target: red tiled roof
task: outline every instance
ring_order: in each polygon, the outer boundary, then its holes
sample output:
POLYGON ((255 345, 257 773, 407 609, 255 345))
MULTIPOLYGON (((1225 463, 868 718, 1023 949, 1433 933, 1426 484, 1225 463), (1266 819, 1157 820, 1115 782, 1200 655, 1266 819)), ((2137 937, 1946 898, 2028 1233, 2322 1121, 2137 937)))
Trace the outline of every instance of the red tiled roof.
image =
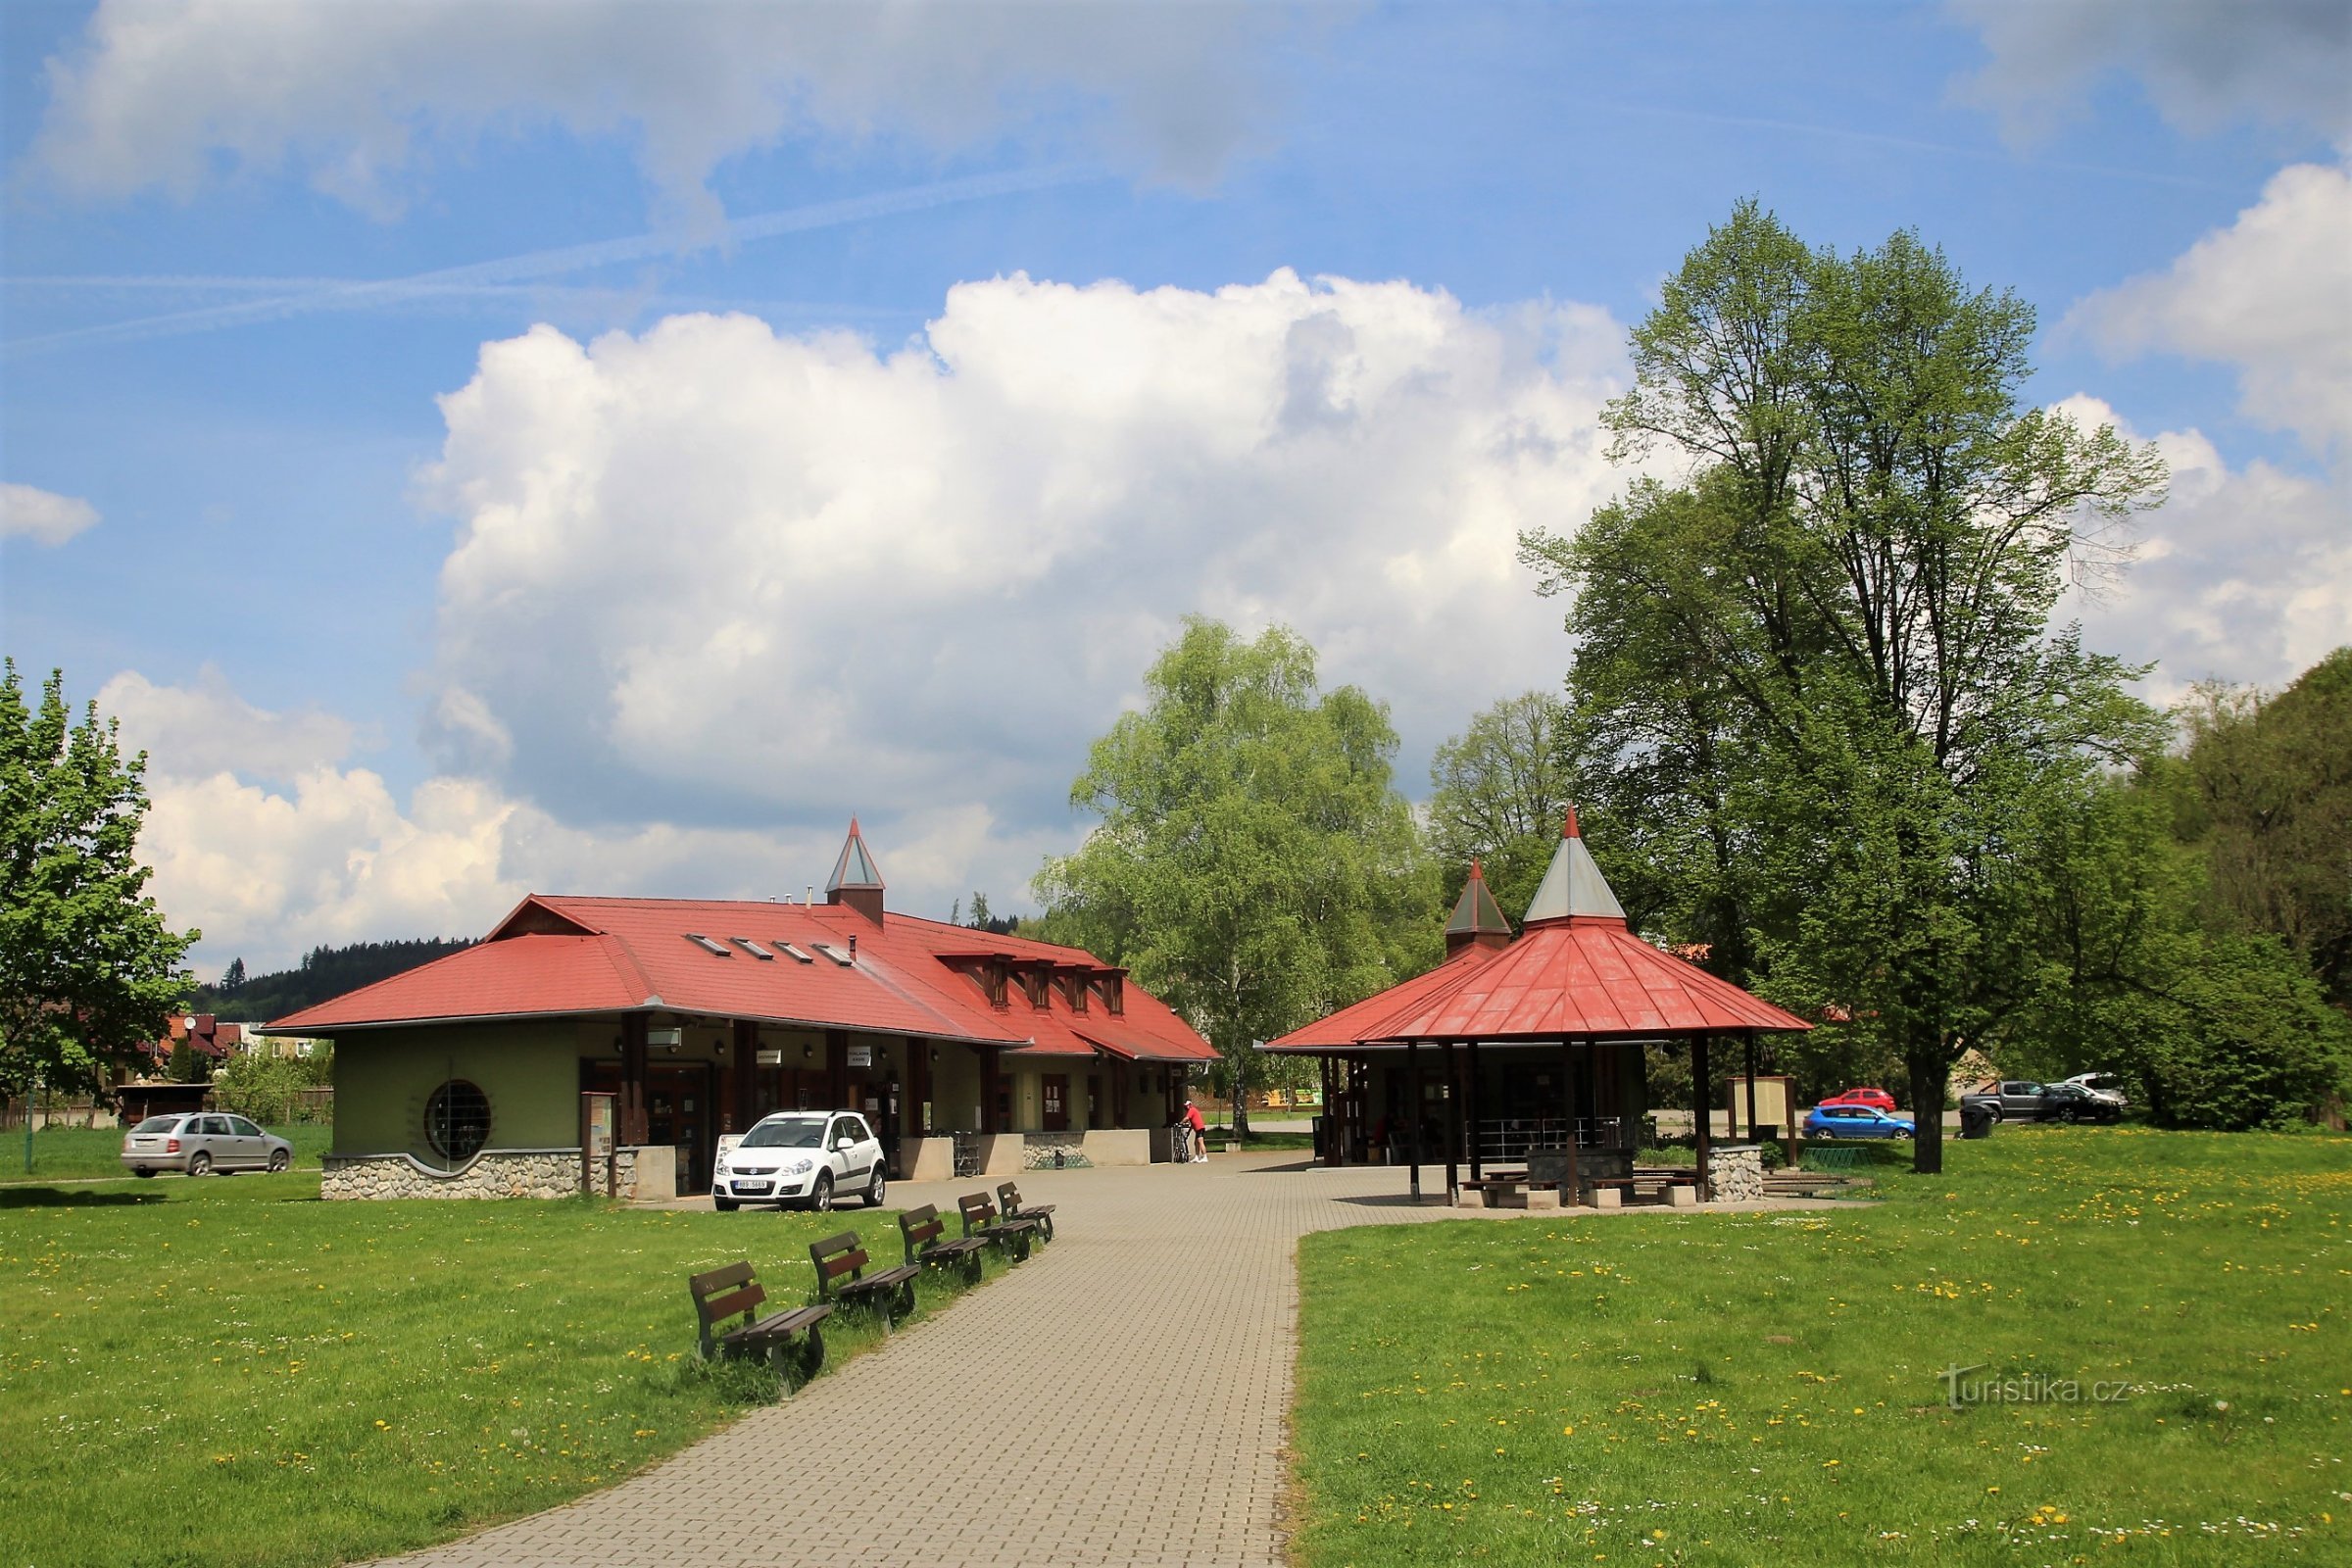
POLYGON ((646 1009, 994 1044, 1017 1054, 1094 1056, 1100 1050, 1149 1060, 1210 1060, 1216 1053, 1170 1009, 1132 983, 1123 987, 1123 1013, 1112 1016, 1098 1003, 1081 1014, 1051 985, 1045 1007, 1034 1007, 1016 984, 1002 1008, 993 1004, 978 982, 944 960, 951 956, 991 955, 1093 971, 1108 968, 1084 951, 893 913, 879 926, 846 906, 551 896, 526 899, 482 944, 276 1021, 272 1029, 313 1032, 431 1020, 646 1009), (844 965, 819 951, 819 945, 847 955, 855 941, 856 962, 844 965), (815 960, 804 964, 783 951, 788 942, 815 960), (763 959, 738 944, 740 937, 774 955, 763 959), (706 937, 726 951, 714 954, 691 937, 706 937))

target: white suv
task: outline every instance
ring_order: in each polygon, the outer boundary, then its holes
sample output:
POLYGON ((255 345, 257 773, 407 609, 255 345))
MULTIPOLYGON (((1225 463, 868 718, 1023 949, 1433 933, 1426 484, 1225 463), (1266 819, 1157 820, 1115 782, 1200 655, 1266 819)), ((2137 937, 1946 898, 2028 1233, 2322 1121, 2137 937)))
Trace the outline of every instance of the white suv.
POLYGON ((767 1116, 738 1138, 721 1138, 712 1184, 713 1204, 718 1211, 732 1211, 745 1204, 804 1205, 818 1211, 831 1208, 837 1198, 857 1193, 870 1206, 881 1206, 887 1192, 882 1148, 860 1115, 847 1111, 786 1111, 767 1116))

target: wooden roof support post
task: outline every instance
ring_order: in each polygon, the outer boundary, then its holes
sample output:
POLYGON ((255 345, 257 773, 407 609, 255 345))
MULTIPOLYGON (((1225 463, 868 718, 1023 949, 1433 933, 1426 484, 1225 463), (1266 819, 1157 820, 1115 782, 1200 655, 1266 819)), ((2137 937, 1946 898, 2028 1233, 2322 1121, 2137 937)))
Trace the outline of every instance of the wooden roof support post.
POLYGON ((1408 1041, 1406 1049, 1406 1074, 1407 1123, 1410 1154, 1410 1194, 1417 1202, 1421 1199, 1422 1128, 1424 1101, 1421 1069, 1417 1058, 1418 1041, 1408 1041))
POLYGON ((1465 1110, 1468 1139, 1468 1163, 1472 1181, 1482 1178, 1482 1154, 1480 1143, 1480 1080, 1478 1044, 1474 1039, 1466 1044, 1468 1090, 1465 1110))
POLYGON ((1578 1124, 1575 1061, 1571 1042, 1564 1036, 1562 1042, 1563 1091, 1563 1111, 1565 1126, 1565 1172, 1561 1201, 1563 1206, 1572 1206, 1581 1200, 1581 1187, 1578 1166, 1580 1138, 1578 1124))
POLYGON ((1757 1138, 1756 1068, 1756 1035, 1752 1029, 1743 1033, 1744 1060, 1746 1137, 1751 1143, 1757 1138))
POLYGON ((1459 1205, 1460 1194, 1458 1165, 1461 1144, 1461 1101, 1459 1080, 1455 1066, 1453 1042, 1444 1044, 1444 1073, 1446 1093, 1446 1193, 1448 1205, 1459 1205))
POLYGON ((1702 1032, 1691 1036, 1691 1050, 1694 1086, 1695 1168, 1701 1201, 1711 1200, 1710 1173, 1711 1096, 1709 1086, 1708 1035, 1702 1032))
POLYGON ((731 1070, 722 1080, 722 1132, 742 1133, 759 1119, 757 1103, 757 1024, 749 1020, 734 1020, 732 1027, 732 1050, 731 1070))
POLYGON ((622 1146, 642 1147, 649 1137, 645 1085, 647 1070, 649 1016, 643 1012, 627 1012, 621 1017, 621 1073, 617 1111, 617 1137, 622 1146))

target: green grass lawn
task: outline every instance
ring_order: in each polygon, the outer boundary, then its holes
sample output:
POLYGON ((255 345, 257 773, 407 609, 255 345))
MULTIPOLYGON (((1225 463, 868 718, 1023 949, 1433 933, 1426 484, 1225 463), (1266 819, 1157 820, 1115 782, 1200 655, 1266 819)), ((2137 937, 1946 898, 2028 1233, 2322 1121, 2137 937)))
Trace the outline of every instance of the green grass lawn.
POLYGON ((1822 1213, 1636 1215, 1348 1230, 1306 1237, 1295 1436, 1303 1563, 1956 1563, 2352 1562, 2352 1142, 2340 1137, 2168 1134, 2131 1129, 2017 1128, 1984 1142, 1946 1144, 1947 1173, 1925 1179, 1874 1162, 1884 1202, 1822 1213), (1939 1371, 1957 1364, 2019 1395, 2077 1391, 2082 1402, 1981 1399, 1953 1412, 1939 1371))
MULTIPOLYGON (((0 1185, 119 1177, 126 1175, 119 1159, 125 1132, 120 1128, 59 1128, 37 1129, 33 1135, 33 1166, 29 1176, 24 1169, 24 1138, 22 1130, 0 1134, 0 1185)), ((266 1130, 292 1143, 296 1169, 318 1170, 321 1154, 331 1146, 332 1128, 324 1123, 274 1125, 266 1130)))
MULTIPOLYGON (((318 1202, 317 1177, 297 1173, 0 1191, 0 1554, 11 1564, 322 1564, 413 1548, 610 1485, 702 1437, 776 1388, 762 1368, 730 1365, 714 1376, 697 1360, 687 1275, 748 1256, 778 1305, 799 1302, 814 1290, 807 1243, 838 1229, 858 1229, 880 1258, 897 1259, 895 1213, 800 1214, 627 1211, 589 1200, 318 1202)), ((826 1334, 831 1364, 880 1339, 878 1327, 837 1316, 826 1334)), ((946 1280, 924 1281, 923 1311, 956 1294, 946 1280)))

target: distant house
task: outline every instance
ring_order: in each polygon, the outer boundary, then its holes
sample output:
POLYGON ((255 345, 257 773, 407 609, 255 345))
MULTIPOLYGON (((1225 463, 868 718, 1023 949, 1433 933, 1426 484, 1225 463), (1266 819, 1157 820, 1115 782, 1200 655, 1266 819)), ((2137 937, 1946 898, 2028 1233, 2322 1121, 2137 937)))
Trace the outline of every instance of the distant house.
POLYGON ((707 1191, 716 1142, 779 1107, 856 1108, 867 1115, 902 1178, 952 1176, 957 1150, 989 1173, 1021 1170, 1032 1144, 1049 1144, 1101 1164, 1162 1158, 1188 1075, 1216 1053, 1169 1008, 1089 953, 889 911, 878 865, 854 820, 821 903, 530 896, 474 947, 262 1026, 264 1032, 331 1038, 335 1044, 335 1131, 323 1185, 326 1197, 556 1194, 577 1179, 583 1092, 614 1094, 624 1184, 643 1194, 707 1191))
POLYGON ((165 1034, 141 1047, 140 1074, 143 1078, 160 1079, 169 1075, 172 1053, 183 1042, 192 1049, 206 1076, 245 1048, 244 1026, 234 1022, 221 1022, 210 1013, 170 1016, 165 1034))

